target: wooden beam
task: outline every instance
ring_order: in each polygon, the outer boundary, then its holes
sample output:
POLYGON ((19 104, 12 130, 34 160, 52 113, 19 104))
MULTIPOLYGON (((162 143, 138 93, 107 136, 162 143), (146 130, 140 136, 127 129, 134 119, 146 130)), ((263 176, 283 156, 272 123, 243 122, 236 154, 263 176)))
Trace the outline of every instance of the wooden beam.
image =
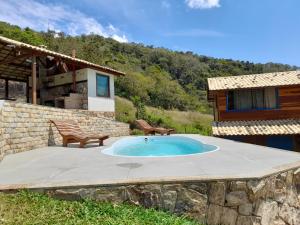
POLYGON ((28 65, 23 65, 23 63, 18 64, 16 63, 11 63, 7 66, 12 66, 16 68, 27 70, 31 71, 29 70, 31 70, 31 66, 30 65, 26 66, 28 65))
POLYGON ((0 61, 0 65, 3 65, 11 63, 18 59, 20 59, 32 56, 32 54, 21 54, 23 55, 19 55, 9 59, 7 59, 0 61))
POLYGON ((19 76, 22 80, 23 77, 30 76, 31 74, 30 70, 28 74, 28 71, 23 71, 15 70, 11 71, 11 69, 7 68, 0 68, 0 78, 4 78, 3 79, 12 77, 16 77, 17 80, 19 76))
POLYGON ((1 45, 0 51, 1 53, 4 49, 5 51, 6 46, 7 45, 1 45))
POLYGON ((26 82, 26 79, 29 77, 24 77, 24 79, 19 79, 11 77, 5 76, 0 75, 0 79, 4 79, 3 80, 7 79, 11 81, 24 82, 26 82))
POLYGON ((9 50, 7 54, 4 54, 6 55, 2 58, 1 62, 4 61, 6 61, 10 56, 14 56, 12 55, 13 51, 14 50, 10 50, 10 52, 9 50))
POLYGON ((37 95, 36 91, 37 87, 37 81, 36 74, 37 76, 36 70, 37 72, 36 64, 37 66, 36 60, 36 56, 32 56, 32 104, 36 104, 37 102, 37 95))

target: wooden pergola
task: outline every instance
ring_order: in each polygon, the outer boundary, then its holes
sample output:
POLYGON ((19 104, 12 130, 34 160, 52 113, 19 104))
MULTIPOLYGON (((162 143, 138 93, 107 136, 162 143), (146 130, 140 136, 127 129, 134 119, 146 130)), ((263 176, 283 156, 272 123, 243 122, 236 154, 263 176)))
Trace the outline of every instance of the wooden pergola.
POLYGON ((51 59, 52 63, 62 68, 63 72, 67 72, 72 71, 73 85, 73 91, 76 91, 76 75, 75 71, 84 68, 90 68, 117 76, 124 75, 124 73, 113 69, 82 60, 75 57, 75 52, 73 51, 71 56, 66 55, 49 50, 42 46, 38 47, 10 39, 0 36, 0 79, 5 79, 5 98, 8 98, 8 80, 23 82, 27 82, 27 101, 29 101, 29 88, 30 78, 31 76, 32 91, 31 95, 33 104, 37 104, 37 76, 39 76, 38 69, 39 67, 43 67, 46 71, 52 69, 47 63, 47 59, 51 59))

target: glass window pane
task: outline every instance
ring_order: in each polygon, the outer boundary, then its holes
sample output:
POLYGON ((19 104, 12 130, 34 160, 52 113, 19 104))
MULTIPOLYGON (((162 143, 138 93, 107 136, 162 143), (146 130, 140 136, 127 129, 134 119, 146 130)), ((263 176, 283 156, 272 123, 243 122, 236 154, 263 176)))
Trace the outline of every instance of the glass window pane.
POLYGON ((234 110, 235 109, 234 106, 234 91, 229 91, 228 94, 227 105, 227 109, 230 110, 234 110))
POLYGON ((97 96, 104 97, 108 97, 110 96, 109 89, 109 76, 99 75, 97 73, 96 80, 97 78, 96 82, 97 87, 96 92, 97 90, 97 96))
POLYGON ((238 98, 239 102, 238 103, 239 109, 244 110, 252 109, 253 108, 252 101, 252 95, 251 90, 240 90, 242 91, 238 91, 238 98))
POLYGON ((239 110, 243 110, 252 109, 252 99, 251 90, 235 90, 234 93, 234 109, 239 110))
POLYGON ((277 95, 276 88, 270 87, 271 88, 260 89, 238 90, 229 91, 227 95, 227 109, 230 110, 235 110, 268 109, 273 109, 277 107, 277 95))
POLYGON ((277 104, 276 99, 277 101, 276 92, 276 88, 271 87, 269 88, 265 88, 265 107, 270 109, 275 108, 276 108, 276 102, 277 104))
POLYGON ((253 106, 254 109, 261 109, 265 107, 264 104, 264 89, 254 89, 256 90, 252 90, 252 94, 253 106))

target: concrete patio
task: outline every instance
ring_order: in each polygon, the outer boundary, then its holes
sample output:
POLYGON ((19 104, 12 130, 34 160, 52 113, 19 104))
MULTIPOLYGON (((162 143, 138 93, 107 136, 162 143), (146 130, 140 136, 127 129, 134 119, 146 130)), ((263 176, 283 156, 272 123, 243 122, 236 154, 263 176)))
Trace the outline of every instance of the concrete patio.
POLYGON ((208 153, 188 156, 155 158, 133 157, 119 157, 106 155, 100 152, 102 149, 106 148, 120 138, 112 138, 106 141, 104 147, 90 147, 83 149, 75 147, 64 148, 59 146, 43 148, 21 153, 6 156, 0 164, 0 189, 29 188, 83 185, 116 184, 126 184, 143 182, 172 181, 194 181, 224 179, 236 179, 259 178, 270 174, 295 168, 300 167, 300 154, 293 152, 236 142, 219 138, 201 136, 197 135, 184 135, 192 138, 200 140, 208 144, 212 144, 220 146, 220 150, 208 153))

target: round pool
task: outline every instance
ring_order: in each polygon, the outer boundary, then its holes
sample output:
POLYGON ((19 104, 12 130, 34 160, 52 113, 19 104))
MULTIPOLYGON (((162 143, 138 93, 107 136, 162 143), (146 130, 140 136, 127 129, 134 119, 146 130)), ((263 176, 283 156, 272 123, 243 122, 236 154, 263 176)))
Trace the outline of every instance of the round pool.
POLYGON ((117 141, 109 148, 102 151, 105 154, 116 156, 141 157, 155 157, 178 156, 199 154, 216 150, 219 148, 217 146, 205 144, 201 142, 191 138, 179 136, 141 136, 139 137, 127 137, 117 141))

